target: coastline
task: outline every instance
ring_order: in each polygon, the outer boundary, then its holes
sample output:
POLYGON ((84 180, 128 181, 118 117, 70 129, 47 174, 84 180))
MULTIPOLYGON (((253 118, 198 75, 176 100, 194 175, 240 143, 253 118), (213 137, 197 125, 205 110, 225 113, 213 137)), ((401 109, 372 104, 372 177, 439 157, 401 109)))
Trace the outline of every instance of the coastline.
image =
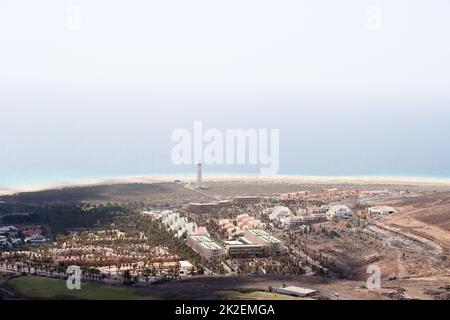
MULTIPOLYGON (((446 186, 450 187, 450 178, 403 177, 381 176, 321 176, 279 175, 273 176, 251 175, 235 175, 231 174, 217 175, 213 175, 203 176, 203 182, 221 182, 229 182, 233 181, 248 182, 285 183, 314 184, 335 184, 388 185, 441 186, 446 186)), ((103 185, 139 183, 153 183, 172 182, 175 180, 180 180, 184 182, 195 182, 196 175, 165 175, 163 176, 134 176, 110 178, 88 179, 75 180, 70 182, 58 183, 38 184, 8 189, 0 189, 0 196, 5 196, 25 192, 34 192, 46 190, 103 185)))

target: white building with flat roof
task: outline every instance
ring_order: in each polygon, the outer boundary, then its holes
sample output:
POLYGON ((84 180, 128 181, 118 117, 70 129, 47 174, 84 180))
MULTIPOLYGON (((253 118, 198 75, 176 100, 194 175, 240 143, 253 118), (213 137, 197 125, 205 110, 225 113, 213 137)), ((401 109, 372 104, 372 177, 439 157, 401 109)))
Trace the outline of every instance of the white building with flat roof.
POLYGON ((260 244, 254 244, 244 238, 240 238, 240 240, 232 240, 224 241, 227 251, 228 255, 232 258, 238 257, 257 256, 261 256, 264 252, 264 247, 260 244))
POLYGON ((214 258, 219 259, 224 256, 226 252, 224 247, 217 242, 206 235, 200 234, 202 235, 189 235, 187 238, 187 244, 196 252, 203 257, 207 259, 212 259, 214 258))
POLYGON ((352 212, 350 208, 344 205, 332 205, 334 206, 330 206, 330 207, 326 214, 329 220, 336 219, 347 219, 352 217, 352 212))

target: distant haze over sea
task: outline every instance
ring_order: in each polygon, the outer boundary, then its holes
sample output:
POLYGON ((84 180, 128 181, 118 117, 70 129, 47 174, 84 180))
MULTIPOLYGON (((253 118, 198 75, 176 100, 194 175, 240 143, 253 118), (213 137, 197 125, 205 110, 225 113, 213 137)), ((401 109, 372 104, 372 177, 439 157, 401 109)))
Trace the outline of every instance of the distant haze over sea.
MULTIPOLYGON (((375 1, 381 14, 374 30, 368 24, 368 8, 375 4, 370 0, 270 1, 251 0, 207 1, 151 1, 137 0, 132 3, 102 0, 57 3, 49 0, 27 1, 26 11, 20 1, 0 1, 0 71, 0 188, 107 177, 195 173, 195 164, 176 166, 171 162, 171 133, 178 128, 193 130, 193 121, 202 121, 205 128, 230 129, 280 129, 279 175, 343 176, 395 176, 450 177, 450 2, 446 0, 375 1), (77 30, 67 27, 66 4, 79 6, 81 24, 77 30)), ((214 172, 259 174, 260 165, 205 165, 205 175, 214 172)))

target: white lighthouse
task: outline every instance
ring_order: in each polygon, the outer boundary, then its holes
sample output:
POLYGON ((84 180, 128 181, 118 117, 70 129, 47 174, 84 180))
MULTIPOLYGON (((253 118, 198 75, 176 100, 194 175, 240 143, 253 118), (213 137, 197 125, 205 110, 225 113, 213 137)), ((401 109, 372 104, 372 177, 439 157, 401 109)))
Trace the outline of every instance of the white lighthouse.
POLYGON ((202 181, 202 166, 201 162, 198 163, 197 178, 197 184, 196 188, 198 189, 202 189, 203 188, 202 181))

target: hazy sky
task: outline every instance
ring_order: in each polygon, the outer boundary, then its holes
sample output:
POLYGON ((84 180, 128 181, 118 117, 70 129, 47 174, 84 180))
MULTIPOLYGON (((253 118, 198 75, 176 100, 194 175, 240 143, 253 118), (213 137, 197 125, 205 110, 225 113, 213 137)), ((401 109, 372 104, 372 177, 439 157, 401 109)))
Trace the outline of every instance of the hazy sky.
MULTIPOLYGON (((450 2, 446 0, 335 1, 331 0, 302 1, 298 0, 166 0, 154 1, 72 0, 0 0, 0 187, 40 182, 50 179, 67 179, 90 176, 183 172, 192 171, 191 166, 175 166, 170 162, 171 132, 179 127, 192 130, 193 120, 201 120, 206 128, 280 128, 280 174, 342 175, 389 174, 450 176, 450 2), (79 31, 73 16, 80 12, 79 31)), ((259 166, 212 166, 209 171, 259 172, 259 166)))

